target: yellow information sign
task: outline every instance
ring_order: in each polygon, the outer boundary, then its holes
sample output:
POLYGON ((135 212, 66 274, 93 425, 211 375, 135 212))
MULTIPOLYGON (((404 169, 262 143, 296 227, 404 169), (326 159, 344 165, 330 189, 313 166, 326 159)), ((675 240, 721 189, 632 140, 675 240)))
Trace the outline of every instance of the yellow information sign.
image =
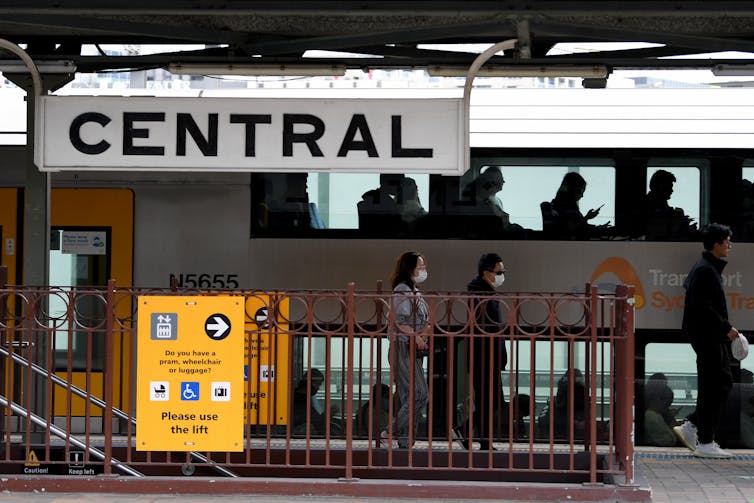
POLYGON ((272 424, 283 425, 287 423, 289 377, 288 360, 288 300, 275 295, 275 294, 248 295, 246 299, 247 325, 248 338, 245 342, 244 354, 247 358, 244 375, 247 381, 246 401, 248 409, 245 416, 248 423, 254 425, 272 424))
POLYGON ((200 451, 242 451, 244 432, 243 418, 244 400, 244 299, 238 296, 142 296, 138 298, 137 395, 137 450, 200 451))

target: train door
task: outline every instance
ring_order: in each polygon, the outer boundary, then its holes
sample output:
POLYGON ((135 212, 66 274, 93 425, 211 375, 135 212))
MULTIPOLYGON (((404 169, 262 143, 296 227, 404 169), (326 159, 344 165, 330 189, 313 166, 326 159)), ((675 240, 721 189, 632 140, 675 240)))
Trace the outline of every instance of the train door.
POLYGON ((17 269, 17 242, 19 189, 15 188, 0 188, 0 266, 7 266, 7 280, 8 284, 14 284, 18 283, 17 269))
MULTIPOLYGON (((115 279, 118 287, 132 286, 133 254, 133 193, 127 189, 53 189, 51 193, 51 213, 50 284, 72 289, 105 286, 110 278, 115 279)), ((101 299, 93 296, 83 296, 75 305, 76 326, 57 325, 53 343, 54 351, 54 368, 56 375, 98 398, 103 400, 104 368, 104 306, 101 299)), ((132 368, 131 339, 126 325, 122 331, 117 327, 113 337, 114 361, 113 393, 114 407, 125 410, 131 393, 132 368)), ((72 395, 69 409, 68 402, 69 396, 65 388, 55 387, 53 400, 54 416, 65 417, 70 413, 73 430, 83 430, 87 404, 84 399, 72 395)), ((130 320, 131 302, 118 302, 115 315, 122 320, 130 320)), ((68 307, 63 299, 57 300, 51 295, 50 312, 53 316, 68 307)), ((90 405, 88 413, 97 428, 96 419, 102 416, 102 409, 90 405)))

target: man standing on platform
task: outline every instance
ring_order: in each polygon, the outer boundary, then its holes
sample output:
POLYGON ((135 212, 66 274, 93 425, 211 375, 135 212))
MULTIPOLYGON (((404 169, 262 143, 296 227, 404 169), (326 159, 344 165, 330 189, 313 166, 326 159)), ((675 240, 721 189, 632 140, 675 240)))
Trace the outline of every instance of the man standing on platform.
POLYGON ((727 263, 725 259, 731 248, 731 232, 729 227, 713 222, 701 231, 704 250, 701 257, 690 270, 684 284, 686 290, 682 326, 682 331, 690 340, 697 357, 698 389, 696 409, 682 425, 674 427, 674 431, 683 444, 694 452, 694 456, 708 458, 728 458, 733 455, 721 449, 714 439, 725 403, 732 386, 731 361, 731 341, 738 339, 739 331, 729 323, 726 301, 721 274, 727 263))
POLYGON ((505 268, 501 257, 496 253, 486 253, 480 257, 477 270, 477 275, 467 286, 467 290, 476 297, 471 301, 474 311, 473 334, 469 339, 470 344, 466 347, 469 354, 468 366, 471 370, 469 377, 473 388, 473 400, 469 408, 469 419, 463 432, 459 432, 464 439, 462 443, 466 449, 473 450, 473 439, 479 439, 481 450, 495 450, 491 442, 495 434, 493 424, 495 418, 501 423, 508 424, 507 415, 503 417, 504 394, 500 375, 507 365, 507 353, 502 332, 505 323, 499 301, 495 297, 496 289, 501 287, 505 280, 505 268), (468 433, 473 429, 473 434, 468 433))

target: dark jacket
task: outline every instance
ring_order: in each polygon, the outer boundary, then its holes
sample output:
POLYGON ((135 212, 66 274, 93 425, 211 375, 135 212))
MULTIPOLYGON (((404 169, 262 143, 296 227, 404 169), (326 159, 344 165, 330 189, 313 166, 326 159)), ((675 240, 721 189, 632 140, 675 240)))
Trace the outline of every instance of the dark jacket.
POLYGON ((710 251, 704 251, 701 258, 693 266, 684 283, 686 291, 684 306, 682 328, 683 333, 690 337, 692 344, 699 345, 714 343, 723 343, 728 341, 727 335, 732 326, 728 320, 728 312, 721 274, 727 262, 714 256, 710 251))
MULTIPOLYGON (((499 303, 493 297, 496 292, 493 286, 491 285, 481 277, 477 275, 467 286, 467 290, 472 293, 485 297, 490 297, 487 299, 480 299, 474 303, 474 307, 477 325, 485 334, 496 334, 501 332, 505 321, 499 303)), ((507 353, 503 339, 504 335, 502 333, 497 340, 499 346, 499 350, 502 355, 501 369, 505 369, 507 362, 507 353)))

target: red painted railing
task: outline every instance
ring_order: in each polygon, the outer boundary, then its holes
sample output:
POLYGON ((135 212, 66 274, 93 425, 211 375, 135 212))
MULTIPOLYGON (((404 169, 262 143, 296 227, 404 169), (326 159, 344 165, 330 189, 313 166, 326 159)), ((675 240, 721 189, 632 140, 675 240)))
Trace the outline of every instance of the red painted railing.
MULTIPOLYGON (((426 293, 422 296, 429 308, 429 355, 408 373, 408 429, 402 436, 393 422, 399 411, 396 332, 390 293, 356 291, 351 284, 345 291, 215 292, 164 291, 117 288, 112 281, 106 289, 14 287, 0 284, 0 347, 2 426, 0 473, 75 473, 76 466, 88 471, 138 476, 203 473, 225 476, 289 476, 578 482, 633 481, 633 288, 619 286, 614 294, 604 295, 587 286, 587 293, 498 294, 490 298, 471 297, 465 292, 426 293), (243 452, 178 452, 136 451, 135 386, 150 370, 136 368, 136 295, 244 295, 246 304, 247 366, 253 370, 266 358, 278 371, 264 398, 253 378, 245 383, 248 404, 243 452), (490 302, 499 303, 503 322, 494 325, 480 317, 490 302), (417 381, 426 378, 427 407, 416 407, 417 381), (501 344, 507 348, 508 362, 501 374, 494 371, 501 344), (472 375, 484 366, 482 390, 474 390, 472 375), (473 437, 475 450, 466 450, 463 439, 473 437), (469 413, 482 419, 468 421, 469 413)), ((408 344, 411 359, 416 359, 416 345, 408 344)))

